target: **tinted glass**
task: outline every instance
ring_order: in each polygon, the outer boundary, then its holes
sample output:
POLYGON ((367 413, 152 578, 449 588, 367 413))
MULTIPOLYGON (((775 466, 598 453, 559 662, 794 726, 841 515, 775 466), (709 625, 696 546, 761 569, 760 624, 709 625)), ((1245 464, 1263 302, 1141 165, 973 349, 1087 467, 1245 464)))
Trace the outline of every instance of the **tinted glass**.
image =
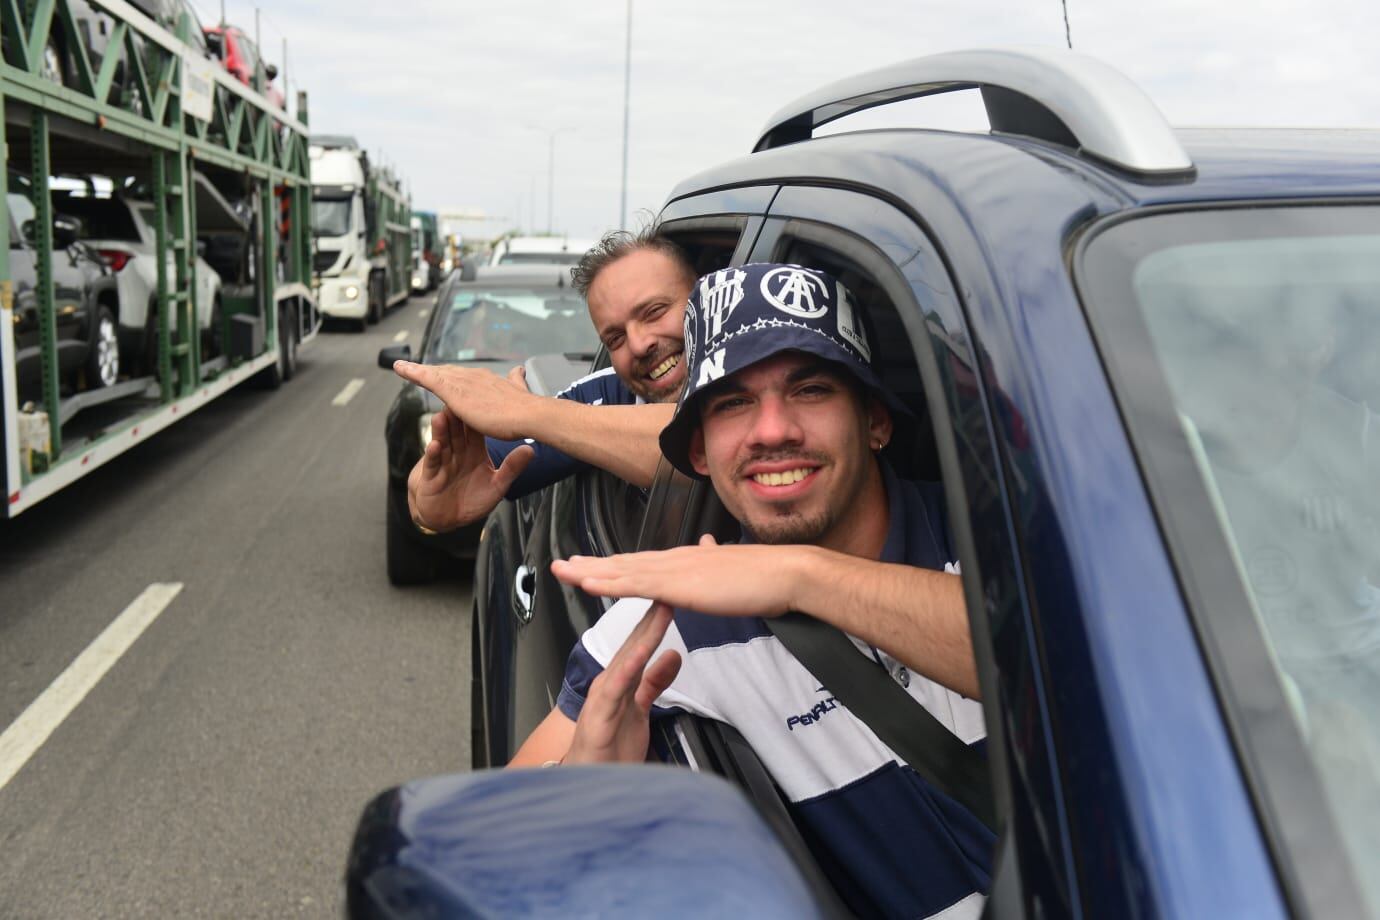
MULTIPOLYGON (((1372 908, 1380 904, 1380 725, 1380 421, 1372 407, 1380 406, 1380 210, 1363 208, 1293 208, 1171 215, 1131 222, 1109 230, 1090 245, 1082 263, 1090 278, 1091 309, 1119 326, 1134 326, 1143 348, 1113 350, 1114 363, 1153 362, 1164 387, 1158 391, 1166 424, 1149 432, 1150 464, 1160 448, 1185 444, 1201 488, 1190 494, 1205 495, 1225 550, 1214 557, 1191 558, 1189 565, 1234 570, 1247 597, 1248 624, 1264 638, 1265 666, 1275 670, 1295 721, 1372 908)), ((1227 615, 1220 609, 1195 611, 1206 620, 1227 615)), ((1150 391, 1143 388, 1126 400, 1145 402, 1150 391)))
POLYGON ((133 242, 142 241, 126 203, 117 200, 80 197, 54 196, 54 208, 57 213, 81 218, 84 226, 84 237, 99 240, 115 240, 133 242))
POLYGON ((34 218, 35 210, 28 198, 23 195, 12 192, 7 195, 8 209, 11 220, 11 231, 10 248, 21 248, 22 244, 21 230, 24 224, 34 218))
POLYGON ((349 229, 350 215, 352 200, 348 198, 314 198, 312 202, 312 227, 314 236, 332 237, 345 235, 349 229))
POLYGON ((537 354, 593 351, 598 343, 583 299, 569 289, 556 287, 524 288, 489 288, 477 286, 453 288, 443 323, 427 345, 426 360, 451 362, 489 360, 499 362, 518 362, 537 354))

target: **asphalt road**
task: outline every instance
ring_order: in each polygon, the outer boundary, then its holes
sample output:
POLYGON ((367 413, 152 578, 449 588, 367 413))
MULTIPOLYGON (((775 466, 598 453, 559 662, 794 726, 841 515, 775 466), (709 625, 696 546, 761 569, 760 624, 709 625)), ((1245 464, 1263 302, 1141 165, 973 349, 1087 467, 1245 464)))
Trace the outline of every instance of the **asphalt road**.
POLYGON ((298 376, 275 393, 240 387, 12 521, 0 521, 0 733, 7 729, 151 583, 181 583, 182 589, 0 791, 0 918, 339 916, 347 851, 360 810, 371 796, 408 778, 467 769, 470 573, 458 562, 450 579, 419 589, 394 589, 387 582, 384 559, 384 415, 399 386, 391 373, 375 368, 376 352, 405 330, 415 347, 431 298, 414 298, 363 334, 327 330, 302 350, 298 376), (364 384, 344 406, 332 402, 357 377, 364 384))

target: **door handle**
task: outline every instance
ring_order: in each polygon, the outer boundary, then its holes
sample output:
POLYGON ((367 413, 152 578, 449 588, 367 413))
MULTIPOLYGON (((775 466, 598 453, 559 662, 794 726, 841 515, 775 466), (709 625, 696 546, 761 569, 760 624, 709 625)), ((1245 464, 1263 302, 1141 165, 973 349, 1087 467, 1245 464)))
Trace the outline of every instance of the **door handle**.
POLYGON ((514 587, 515 611, 520 622, 524 624, 530 622, 533 616, 533 597, 535 589, 535 572, 524 563, 518 567, 515 574, 514 587))

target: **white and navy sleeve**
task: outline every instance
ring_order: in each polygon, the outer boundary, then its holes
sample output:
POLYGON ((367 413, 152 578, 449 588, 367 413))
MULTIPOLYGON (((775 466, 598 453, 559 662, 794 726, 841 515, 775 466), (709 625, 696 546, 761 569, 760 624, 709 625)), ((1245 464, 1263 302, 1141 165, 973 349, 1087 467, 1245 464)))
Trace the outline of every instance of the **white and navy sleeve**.
MULTIPOLYGON (((524 444, 531 446, 535 452, 533 460, 508 490, 505 498, 518 499, 586 469, 587 464, 563 452, 531 439, 506 441, 486 437, 486 446, 490 460, 497 468, 514 449, 524 444)), ((622 383, 610 367, 578 379, 554 398, 569 399, 589 405, 621 405, 635 403, 635 397, 622 383)))
MULTIPOLYGON (((572 722, 578 719, 593 681, 606 667, 650 608, 652 602, 644 598, 626 598, 616 602, 579 640, 569 656, 561 690, 555 705, 572 722)), ((677 711, 708 713, 688 662, 688 651, 676 625, 672 623, 654 655, 653 660, 669 648, 678 651, 684 663, 680 674, 672 685, 655 703, 653 715, 662 715, 677 711)))

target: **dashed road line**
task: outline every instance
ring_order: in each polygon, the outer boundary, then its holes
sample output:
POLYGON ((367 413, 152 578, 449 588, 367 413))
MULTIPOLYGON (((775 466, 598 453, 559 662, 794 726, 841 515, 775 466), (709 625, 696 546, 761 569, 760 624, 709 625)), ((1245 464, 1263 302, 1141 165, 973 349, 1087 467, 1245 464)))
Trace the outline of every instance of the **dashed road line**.
POLYGON ((332 399, 332 406, 346 406, 363 387, 366 381, 362 378, 354 378, 347 383, 341 391, 332 399))
POLYGON ((421 309, 418 314, 420 319, 426 319, 429 314, 429 309, 421 309))
POLYGON ((0 790, 10 781, 119 659, 182 590, 183 583, 155 583, 148 586, 68 667, 0 736, 0 790))
POLYGON ((393 338, 393 342, 403 342, 409 337, 409 330, 403 329, 396 333, 393 338))

